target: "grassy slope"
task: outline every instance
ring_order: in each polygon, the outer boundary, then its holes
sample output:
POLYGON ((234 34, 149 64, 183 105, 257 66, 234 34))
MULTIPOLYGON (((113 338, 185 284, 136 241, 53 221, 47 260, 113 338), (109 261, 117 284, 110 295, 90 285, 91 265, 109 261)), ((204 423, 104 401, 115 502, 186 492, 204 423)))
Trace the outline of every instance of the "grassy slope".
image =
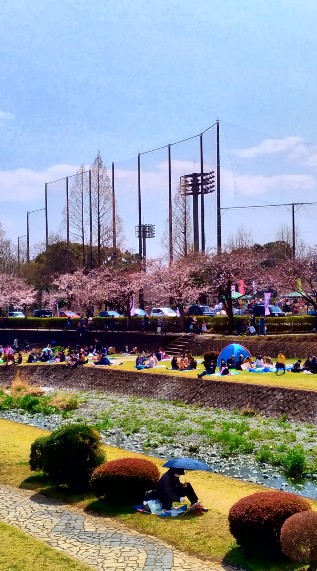
MULTIPOLYGON (((286 372, 286 374, 281 376, 277 376, 273 373, 256 373, 240 372, 240 374, 226 377, 221 377, 221 380, 225 382, 257 384, 263 386, 271 386, 317 391, 317 376, 313 375, 299 374, 294 374, 290 372, 286 372)), ((170 368, 170 361, 164 361, 160 366, 149 371, 147 370, 138 371, 134 368, 135 356, 115 355, 110 357, 123 364, 117 365, 119 370, 124 370, 136 372, 143 374, 158 374, 169 375, 177 377, 184 376, 185 378, 196 379, 197 373, 201 372, 204 368, 202 364, 198 365, 197 370, 183 372, 179 371, 172 371, 170 368)), ((218 381, 220 377, 214 376, 205 376, 203 381, 208 382, 218 381)), ((66 366, 63 364, 59 364, 47 365, 44 363, 36 363, 37 366, 66 366)), ((94 367, 94 364, 88 364, 83 367, 88 368, 94 367)), ((26 365, 26 356, 23 354, 23 365, 26 365)), ((297 359, 293 359, 287 362, 293 363, 297 359)), ((34 365, 30 364, 27 366, 31 367, 34 365)), ((198 359, 202 360, 201 355, 198 359)))
MULTIPOLYGON (((81 508, 95 509, 108 516, 112 516, 128 526, 141 532, 156 536, 176 546, 181 550, 194 553, 198 555, 216 560, 221 560, 226 556, 231 563, 239 564, 246 569, 257 571, 266 569, 271 571, 295 569, 299 567, 288 564, 273 566, 265 566, 260 562, 246 562, 239 549, 236 549, 233 539, 229 532, 227 520, 228 511, 232 504, 242 497, 263 488, 255 485, 228 478, 215 474, 203 472, 194 472, 190 474, 190 479, 200 498, 209 509, 208 513, 195 517, 191 516, 175 519, 161 519, 157 517, 148 515, 141 515, 128 508, 114 509, 88 495, 84 497, 69 497, 57 492, 53 489, 45 486, 42 479, 33 476, 28 467, 28 459, 31 441, 47 432, 32 427, 24 426, 7 421, 0 420, 1 437, 0 442, 0 483, 31 488, 69 501, 81 508)), ((123 456, 144 456, 114 448, 106 446, 107 459, 111 460, 123 456)), ((147 457, 161 468, 163 461, 147 457)), ((312 502, 313 505, 317 507, 317 503, 312 502)), ((49 568, 55 571, 55 567, 49 568)))

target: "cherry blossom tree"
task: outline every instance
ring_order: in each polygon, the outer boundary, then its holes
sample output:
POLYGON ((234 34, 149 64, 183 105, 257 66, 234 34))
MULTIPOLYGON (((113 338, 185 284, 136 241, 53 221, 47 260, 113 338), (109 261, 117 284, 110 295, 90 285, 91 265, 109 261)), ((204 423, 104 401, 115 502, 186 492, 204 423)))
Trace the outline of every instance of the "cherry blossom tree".
POLYGON ((197 301, 203 290, 199 279, 197 279, 199 270, 203 267, 206 261, 205 257, 196 254, 175 260, 169 266, 161 260, 154 260, 147 263, 147 270, 145 280, 146 296, 151 305, 156 305, 165 304, 167 298, 174 304, 179 307, 181 315, 186 304, 197 301))
POLYGON ((0 308, 4 309, 10 305, 16 307, 26 307, 32 305, 36 299, 36 292, 34 288, 28 285, 24 279, 8 274, 0 274, 0 308))
POLYGON ((291 291, 298 291, 307 304, 313 307, 317 311, 317 246, 313 246, 303 254, 298 256, 293 260, 287 263, 283 262, 277 265, 275 273, 275 281, 278 286, 288 293, 291 291))
POLYGON ((208 256, 204 265, 200 271, 198 277, 201 283, 201 290, 208 294, 216 296, 222 302, 228 317, 228 332, 232 334, 234 327, 233 314, 232 291, 237 283, 243 280, 246 287, 252 290, 252 282, 255 281, 258 287, 262 285, 269 289, 274 282, 271 268, 265 268, 263 264, 265 261, 263 255, 254 248, 240 248, 208 256))
POLYGON ((138 269, 132 269, 121 268, 117 269, 113 267, 104 266, 87 273, 80 271, 75 272, 72 274, 64 274, 58 277, 53 283, 54 289, 50 295, 51 304, 59 300, 63 300, 69 308, 74 304, 87 308, 95 304, 101 304, 106 303, 114 306, 123 312, 129 315, 133 297, 139 290, 142 286, 144 278, 144 272, 138 269))

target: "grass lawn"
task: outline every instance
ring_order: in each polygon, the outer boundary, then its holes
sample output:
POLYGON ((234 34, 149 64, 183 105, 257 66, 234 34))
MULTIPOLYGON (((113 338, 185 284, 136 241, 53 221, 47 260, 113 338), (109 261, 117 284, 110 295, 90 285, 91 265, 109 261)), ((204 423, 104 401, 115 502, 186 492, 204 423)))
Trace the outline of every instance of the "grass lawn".
MULTIPOLYGON (((172 544, 181 550, 214 560, 220 561, 224 559, 228 563, 234 564, 253 571, 287 571, 301 568, 301 566, 289 564, 268 565, 258 561, 246 561, 240 549, 237 548, 233 539, 229 532, 227 520, 228 511, 232 504, 242 497, 263 488, 256 485, 206 472, 190 472, 190 480, 196 490, 199 497, 210 510, 201 516, 188 515, 178 519, 171 518, 161 519, 155 516, 140 514, 127 507, 115 509, 88 494, 84 496, 70 496, 55 490, 43 478, 30 472, 28 465, 30 446, 34 439, 47 432, 31 427, 0 420, 1 437, 0 442, 0 483, 32 489, 68 501, 82 509, 95 510, 108 516, 113 517, 135 530, 158 537, 172 544)), ((152 460, 161 468, 163 461, 146 456, 106 446, 107 460, 123 457, 139 456, 152 460)), ((313 507, 317 510, 317 502, 312 502, 313 507)), ((1 538, 6 532, 0 528, 1 538)), ((16 567, 20 571, 24 571, 24 567, 16 567)), ((78 568, 64 565, 68 569, 78 568)))
POLYGON ((32 537, 9 525, 0 522, 0 567, 1 571, 42 571, 47 568, 50 571, 91 571, 92 568, 66 556, 42 542, 32 537))

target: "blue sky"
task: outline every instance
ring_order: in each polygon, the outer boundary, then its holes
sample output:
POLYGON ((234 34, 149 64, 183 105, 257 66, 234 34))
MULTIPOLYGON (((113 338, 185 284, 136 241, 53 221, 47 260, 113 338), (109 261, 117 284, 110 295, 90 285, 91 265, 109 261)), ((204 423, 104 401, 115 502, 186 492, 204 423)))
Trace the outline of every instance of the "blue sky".
MULTIPOLYGON (((221 122, 222 206, 317 201, 316 71, 317 51, 317 13, 315 0, 35 0, 0 0, 0 219, 12 240, 25 233, 26 211, 43 207, 44 183, 74 173, 80 164, 90 165, 99 149, 106 164, 116 163, 118 204, 124 223, 127 247, 136 251, 138 242, 134 237, 137 201, 136 154, 201 132, 218 118, 221 122)), ((167 211, 167 152, 161 151, 142 157, 142 191, 144 198, 144 223, 156 223, 157 237, 148 247, 149 254, 158 255, 167 211)), ((290 224, 290 214, 286 208, 226 212, 223 216, 224 240, 241 223, 260 242, 272 240, 281 224, 290 224)), ((172 148, 174 188, 182 175, 199 165, 199 139, 172 148)), ((305 240, 314 244, 317 206, 301 207, 297 215, 299 231, 305 240)), ((63 185, 50 186, 50 229, 57 229, 64 199, 63 185)), ((215 197, 210 195, 206 204, 206 230, 208 247, 215 247, 215 197)), ((207 168, 215 166, 215 131, 211 129, 205 139, 205 160, 207 168)), ((31 242, 44 238, 43 213, 34 213, 31 220, 31 242)))

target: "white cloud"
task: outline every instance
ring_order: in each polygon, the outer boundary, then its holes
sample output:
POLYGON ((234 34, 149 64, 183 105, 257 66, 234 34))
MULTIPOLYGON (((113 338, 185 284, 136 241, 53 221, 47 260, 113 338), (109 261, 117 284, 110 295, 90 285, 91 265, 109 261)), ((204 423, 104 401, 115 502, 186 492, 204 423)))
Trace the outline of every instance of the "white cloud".
POLYGON ((243 158, 252 158, 260 156, 280 154, 283 153, 290 154, 293 156, 300 156, 306 153, 307 149, 302 138, 289 136, 291 137, 279 138, 281 139, 273 138, 265 139, 258 145, 243 149, 234 149, 232 153, 243 158))
MULTIPOLYGON (((270 201, 275 201, 274 196, 277 192, 290 191, 308 191, 316 188, 316 182, 313 176, 305 175, 299 175, 295 174, 270 176, 256 175, 247 175, 236 175, 234 179, 234 183, 237 191, 240 196, 253 196, 267 194, 270 201)), ((228 171, 222 171, 222 184, 227 191, 232 185, 232 173, 228 171)))
POLYGON ((12 113, 1 110, 0 111, 0 122, 3 121, 9 120, 13 120, 15 117, 12 113))
MULTIPOLYGON (((0 203, 18 203, 25 204, 35 202, 42 199, 44 204, 44 191, 45 183, 61 179, 77 172, 78 165, 57 164, 40 171, 29 169, 19 169, 12 171, 0 171, 0 203)), ((222 197, 232 196, 234 187, 240 196, 253 196, 266 194, 272 196, 267 200, 274 200, 274 193, 281 191, 308 191, 316 188, 316 182, 314 177, 306 174, 284 174, 271 176, 267 175, 239 174, 234 173, 234 180, 231 170, 221 169, 221 181, 222 197)), ((141 171, 141 183, 142 201, 148 200, 167 205, 168 195, 168 162, 164 161, 154 165, 150 169, 141 171)), ((137 207, 137 168, 129 169, 115 168, 115 186, 120 209, 125 205, 121 202, 129 196, 129 207, 137 207)), ((179 181, 180 176, 198 170, 192 161, 174 160, 172 164, 172 188, 174 193, 179 181)), ((55 184, 51 183, 48 187, 49 201, 54 200, 56 193, 65 194, 65 182, 61 180, 55 184)), ((205 171, 209 171, 214 168, 210 165, 205 163, 205 171)))
POLYGON ((258 157, 281 155, 283 154, 287 157, 295 161, 302 166, 317 168, 317 145, 308 145, 301 137, 291 136, 290 137, 280 138, 271 138, 265 139, 258 145, 242 149, 237 148, 232 151, 234 155, 247 159, 252 159, 258 157))
MULTIPOLYGON (((13 203, 29 203, 43 198, 44 203, 44 193, 45 183, 65 177, 77 171, 78 167, 73 165, 62 164, 60 165, 55 165, 41 171, 23 168, 11 171, 0 171, 0 202, 13 203)), ((61 185, 56 184, 54 189, 55 193, 66 188, 61 185)))

